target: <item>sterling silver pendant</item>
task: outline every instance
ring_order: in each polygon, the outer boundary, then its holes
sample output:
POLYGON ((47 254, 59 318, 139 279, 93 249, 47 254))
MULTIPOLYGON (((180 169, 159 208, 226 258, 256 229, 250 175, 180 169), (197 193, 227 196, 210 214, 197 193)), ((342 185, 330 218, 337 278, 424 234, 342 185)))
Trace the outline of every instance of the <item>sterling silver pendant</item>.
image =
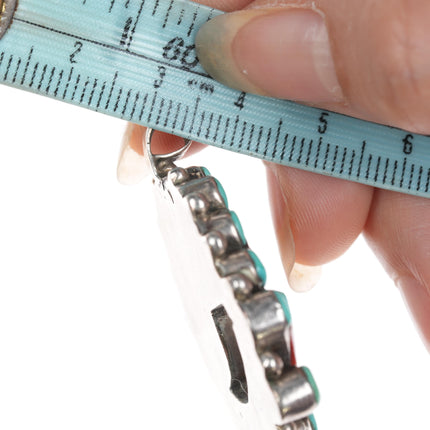
POLYGON ((152 167, 153 179, 161 227, 167 246, 172 266, 192 328, 215 380, 233 408, 239 428, 245 430, 318 430, 312 413, 319 400, 319 393, 311 373, 307 368, 296 366, 292 337, 290 312, 284 294, 265 289, 266 276, 264 268, 254 252, 249 248, 238 218, 229 208, 226 195, 220 183, 203 167, 180 168, 174 164, 188 150, 189 142, 181 149, 168 155, 154 155, 151 151, 151 142, 154 131, 149 129, 145 138, 146 152, 152 167))

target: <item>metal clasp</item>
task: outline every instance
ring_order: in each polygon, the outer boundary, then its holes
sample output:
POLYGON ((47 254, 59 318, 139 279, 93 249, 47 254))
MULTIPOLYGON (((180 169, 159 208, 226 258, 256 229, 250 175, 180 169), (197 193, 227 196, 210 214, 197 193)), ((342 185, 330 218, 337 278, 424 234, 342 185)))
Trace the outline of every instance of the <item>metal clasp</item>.
POLYGON ((166 177, 169 171, 176 167, 174 163, 179 159, 183 157, 189 148, 191 144, 191 140, 187 139, 184 139, 184 146, 176 151, 166 154, 154 154, 151 149, 151 145, 155 130, 154 129, 148 128, 145 136, 144 143, 146 151, 146 155, 150 162, 153 172, 154 176, 160 180, 166 177))

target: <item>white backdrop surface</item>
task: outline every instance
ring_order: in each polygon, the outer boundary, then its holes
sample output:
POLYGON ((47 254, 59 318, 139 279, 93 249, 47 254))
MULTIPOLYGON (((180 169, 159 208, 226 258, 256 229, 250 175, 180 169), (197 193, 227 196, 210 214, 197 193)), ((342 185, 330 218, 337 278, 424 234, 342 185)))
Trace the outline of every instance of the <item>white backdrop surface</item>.
MULTIPOLYGON (((149 181, 128 188, 118 184, 115 176, 117 157, 125 122, 25 93, 1 87, 0 98, 0 430, 45 429, 177 429, 234 430, 228 409, 212 384, 190 332, 169 268, 159 230, 149 181)), ((256 160, 210 148, 188 161, 207 166, 226 188, 231 207, 239 214, 250 245, 260 257, 268 271, 268 287, 286 292, 292 309, 298 362, 312 369, 323 397, 316 414, 320 430, 428 429, 430 362, 398 293, 361 238, 343 257, 325 267, 320 283, 312 292, 300 295, 289 290, 280 265, 267 202, 264 167, 256 160)))

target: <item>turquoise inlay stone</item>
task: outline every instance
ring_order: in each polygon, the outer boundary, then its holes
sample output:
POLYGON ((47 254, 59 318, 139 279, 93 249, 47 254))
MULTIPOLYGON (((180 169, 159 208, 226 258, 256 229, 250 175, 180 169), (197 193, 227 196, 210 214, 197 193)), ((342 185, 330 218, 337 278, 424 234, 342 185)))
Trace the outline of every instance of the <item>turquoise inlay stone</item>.
POLYGON ((231 211, 230 213, 234 224, 237 230, 243 245, 246 245, 247 241, 246 240, 242 226, 240 221, 237 215, 234 211, 231 211))
POLYGON ((315 395, 315 399, 318 404, 320 400, 320 394, 317 386, 313 376, 310 370, 306 367, 302 367, 301 369, 305 374, 312 388, 315 395))
POLYGON ((215 178, 214 178, 216 182, 218 189, 225 204, 228 209, 228 201, 226 193, 223 187, 219 181, 215 178))
POLYGON ((201 167, 201 169, 203 172, 205 176, 211 176, 211 174, 209 170, 205 167, 201 167))
POLYGON ((315 418, 313 415, 310 415, 309 418, 310 421, 312 426, 312 430, 318 430, 318 429, 315 418))
POLYGON ((288 324, 291 324, 291 315, 287 299, 285 295, 285 294, 282 293, 277 291, 274 291, 275 294, 284 312, 288 324))
POLYGON ((258 275, 262 281, 263 282, 263 286, 266 282, 267 276, 266 271, 263 265, 260 260, 257 256, 253 251, 249 250, 248 252, 251 257, 253 261, 258 275))

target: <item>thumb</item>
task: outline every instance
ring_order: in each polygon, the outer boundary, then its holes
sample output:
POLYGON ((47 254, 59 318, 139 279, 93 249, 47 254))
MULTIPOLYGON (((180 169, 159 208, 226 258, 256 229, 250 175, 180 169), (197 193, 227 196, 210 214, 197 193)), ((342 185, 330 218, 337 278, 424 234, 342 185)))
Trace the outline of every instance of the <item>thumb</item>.
POLYGON ((351 115, 428 134, 430 128, 428 121, 430 106, 426 101, 430 95, 430 34, 427 30, 430 13, 430 3, 426 0, 407 2, 400 0, 381 1, 367 0, 354 1, 322 0, 297 4, 286 4, 264 5, 260 0, 248 9, 216 17, 204 25, 197 35, 196 44, 199 58, 204 68, 216 79, 227 85, 242 91, 305 102, 351 115))

